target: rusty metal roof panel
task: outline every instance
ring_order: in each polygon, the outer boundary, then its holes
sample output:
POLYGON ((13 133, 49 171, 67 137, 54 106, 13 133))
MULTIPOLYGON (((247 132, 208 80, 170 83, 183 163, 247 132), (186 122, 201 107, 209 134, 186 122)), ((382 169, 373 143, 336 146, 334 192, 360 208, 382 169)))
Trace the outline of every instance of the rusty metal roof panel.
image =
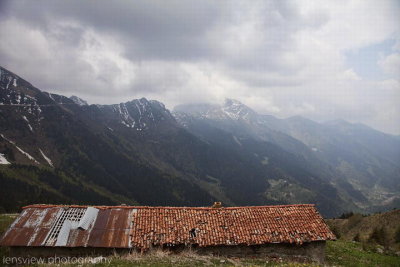
POLYGON ((12 224, 8 230, 4 233, 0 245, 5 246, 40 246, 43 242, 50 228, 50 227, 58 213, 60 208, 53 207, 48 209, 38 209, 32 208, 24 209, 20 215, 16 219, 12 224))
POLYGON ((24 209, 21 213, 15 220, 12 224, 11 227, 14 228, 22 228, 26 222, 29 218, 32 213, 33 213, 35 209, 33 208, 27 208, 29 209, 24 209))
POLYGON ((99 210, 96 220, 94 224, 93 229, 106 229, 109 218, 110 217, 111 209, 101 209, 103 210, 99 210))
POLYGON ((130 240, 129 236, 130 228, 129 229, 131 223, 133 210, 131 209, 102 209, 104 210, 99 210, 95 221, 87 230, 81 229, 75 229, 71 230, 66 246, 71 247, 102 247, 125 248, 129 248, 130 240))
POLYGON ((30 238, 34 231, 34 229, 30 228, 13 228, 8 231, 8 234, 3 236, 1 243, 2 246, 26 246, 30 239, 30 238))
POLYGON ((130 246, 130 239, 129 232, 130 234, 130 229, 111 230, 103 230, 93 229, 87 243, 87 247, 100 247, 123 248, 129 248, 130 246))
POLYGON ((28 242, 28 246, 42 246, 46 238, 49 231, 49 228, 40 228, 36 230, 35 230, 33 235, 29 243, 28 242))
POLYGON ((114 229, 118 230, 127 229, 129 228, 132 220, 131 215, 132 214, 132 210, 126 209, 111 209, 111 211, 108 217, 108 221, 105 228, 103 229, 114 229))
POLYGON ((70 233, 66 246, 69 247, 86 247, 87 245, 88 240, 91 234, 92 230, 72 229, 70 232, 70 233))

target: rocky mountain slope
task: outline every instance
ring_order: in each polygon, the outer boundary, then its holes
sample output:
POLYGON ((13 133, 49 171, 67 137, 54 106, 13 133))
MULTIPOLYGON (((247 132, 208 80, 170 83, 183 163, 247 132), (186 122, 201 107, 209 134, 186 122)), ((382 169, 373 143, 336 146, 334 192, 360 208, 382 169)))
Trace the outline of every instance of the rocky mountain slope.
MULTIPOLYGON (((329 162, 331 154, 319 155, 310 144, 290 132, 282 126, 270 126, 268 121, 271 117, 260 115, 237 101, 229 100, 224 107, 205 105, 187 107, 171 114, 162 103, 144 98, 113 105, 89 105, 82 99, 43 92, 8 70, 0 67, 0 210, 11 211, 29 203, 65 203, 171 205, 207 206, 214 201, 221 201, 226 205, 252 205, 294 203, 315 203, 325 216, 335 216, 347 210, 362 210, 366 206, 378 203, 352 180, 345 176, 341 168, 329 162)), ((383 188, 377 199, 384 199, 390 205, 394 203, 397 189, 388 190, 385 186, 391 175, 376 183, 383 188)), ((380 158, 388 166, 397 166, 380 158)), ((334 126, 324 125, 326 129, 334 126)))
MULTIPOLYGON (((303 166, 335 187, 343 198, 350 200, 362 209, 369 209, 374 210, 380 206, 391 208, 400 205, 400 143, 398 137, 382 133, 364 125, 338 121, 319 123, 298 116, 285 119, 279 119, 272 116, 259 114, 238 101, 227 99, 224 105, 220 106, 203 104, 193 105, 183 105, 175 108, 174 114, 180 124, 194 134, 204 137, 203 131, 210 132, 210 129, 218 129, 232 135, 236 141, 249 139, 273 143, 303 160, 303 166)), ((219 137, 207 135, 207 138, 211 139, 219 137)))

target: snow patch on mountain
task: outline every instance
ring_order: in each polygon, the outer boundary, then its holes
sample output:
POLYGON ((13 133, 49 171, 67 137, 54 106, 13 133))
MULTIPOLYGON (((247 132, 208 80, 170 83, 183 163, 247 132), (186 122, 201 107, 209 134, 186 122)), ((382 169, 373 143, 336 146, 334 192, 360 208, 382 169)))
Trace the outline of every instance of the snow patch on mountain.
POLYGON ((14 145, 17 150, 24 155, 29 159, 33 161, 37 164, 39 164, 39 162, 33 157, 28 153, 26 152, 16 145, 16 143, 8 139, 2 134, 0 134, 1 137, 8 142, 13 145, 14 145))
POLYGON ((47 92, 46 92, 49 98, 55 102, 56 102, 51 93, 47 92))
POLYGON ((4 154, 0 153, 0 164, 12 164, 6 159, 4 154))
POLYGON ((185 128, 188 128, 189 124, 192 120, 192 116, 189 115, 183 112, 173 111, 175 112, 172 112, 173 117, 174 117, 178 124, 185 128))
POLYGON ((29 120, 25 117, 27 116, 22 116, 22 117, 27 123, 27 125, 31 132, 33 132, 33 127, 31 126, 29 120))
POLYGON ((165 107, 163 104, 155 100, 150 100, 150 101, 145 98, 137 99, 124 103, 116 104, 109 106, 99 106, 100 109, 106 110, 111 107, 112 112, 116 113, 119 118, 119 122, 128 128, 131 128, 140 131, 145 130, 161 121, 168 119, 174 119, 173 117, 165 107))
POLYGON ((127 108, 125 103, 121 103, 119 104, 113 105, 114 111, 118 113, 121 119, 121 123, 127 127, 130 128, 134 128, 136 123, 134 119, 132 117, 127 108))
POLYGON ((6 89, 8 89, 10 84, 12 80, 12 78, 10 75, 8 78, 8 82, 6 86, 6 89))
POLYGON ((242 146, 242 144, 234 134, 233 137, 233 138, 236 143, 240 146, 242 146))
POLYGON ((255 113, 254 111, 239 101, 237 100, 231 99, 227 99, 226 98, 225 103, 221 109, 228 117, 234 120, 240 120, 238 119, 247 120, 251 120, 255 113))
POLYGON ((33 132, 33 130, 32 126, 28 123, 27 125, 31 132, 33 132))
POLYGON ((47 157, 41 149, 39 149, 40 152, 42 156, 47 162, 51 167, 54 167, 52 162, 50 158, 47 157))
POLYGON ((89 104, 86 101, 74 95, 69 98, 76 104, 80 106, 86 106, 89 104))

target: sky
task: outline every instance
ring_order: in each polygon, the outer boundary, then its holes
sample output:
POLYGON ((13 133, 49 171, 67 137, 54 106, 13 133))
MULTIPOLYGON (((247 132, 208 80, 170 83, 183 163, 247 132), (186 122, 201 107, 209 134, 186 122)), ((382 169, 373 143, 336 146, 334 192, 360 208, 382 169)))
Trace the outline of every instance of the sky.
POLYGON ((237 99, 262 114, 269 114, 282 118, 299 115, 318 121, 341 119, 364 124, 388 133, 400 135, 400 1, 371 0, 299 1, 246 1, 184 0, 111 1, 103 0, 90 1, 26 0, 1 0, 0 5, 0 65, 26 79, 41 90, 68 96, 77 95, 90 103, 107 104, 123 102, 142 97, 159 100, 171 109, 176 105, 202 102, 221 103, 227 98, 237 99))

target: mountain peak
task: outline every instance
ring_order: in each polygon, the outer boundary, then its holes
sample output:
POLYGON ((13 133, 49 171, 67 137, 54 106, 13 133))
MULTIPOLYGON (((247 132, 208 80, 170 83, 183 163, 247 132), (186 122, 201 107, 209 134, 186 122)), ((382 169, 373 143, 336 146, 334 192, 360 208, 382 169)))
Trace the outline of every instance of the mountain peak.
POLYGON ((139 99, 134 99, 131 101, 124 103, 127 104, 132 104, 139 109, 141 108, 144 109, 148 108, 152 109, 161 110, 166 110, 166 109, 165 105, 161 102, 156 100, 148 100, 147 98, 143 97, 139 99))
POLYGON ((346 121, 343 119, 336 119, 334 120, 326 121, 325 124, 330 125, 351 125, 351 123, 347 121, 346 121))
POLYGON ((74 95, 69 98, 76 104, 80 106, 86 106, 89 104, 86 101, 74 95))
POLYGON ((139 99, 135 99, 128 102, 124 103, 109 105, 103 105, 99 106, 104 112, 111 111, 111 114, 113 114, 119 123, 129 128, 135 129, 139 131, 145 130, 158 125, 163 122, 171 122, 176 123, 175 120, 171 114, 168 109, 166 109, 164 104, 158 101, 154 100, 148 100, 145 98, 141 98, 139 99))
POLYGON ((246 106, 243 103, 237 100, 229 98, 225 98, 224 105, 225 106, 246 106))
POLYGON ((227 98, 222 108, 222 111, 231 118, 236 120, 241 118, 244 119, 249 119, 256 114, 253 110, 244 104, 237 100, 227 98))
POLYGON ((228 119, 237 120, 241 119, 246 120, 252 120, 257 115, 255 111, 239 101, 234 99, 226 98, 222 105, 211 104, 207 103, 189 104, 176 106, 174 109, 175 112, 185 113, 200 118, 204 118, 220 120, 228 119))

